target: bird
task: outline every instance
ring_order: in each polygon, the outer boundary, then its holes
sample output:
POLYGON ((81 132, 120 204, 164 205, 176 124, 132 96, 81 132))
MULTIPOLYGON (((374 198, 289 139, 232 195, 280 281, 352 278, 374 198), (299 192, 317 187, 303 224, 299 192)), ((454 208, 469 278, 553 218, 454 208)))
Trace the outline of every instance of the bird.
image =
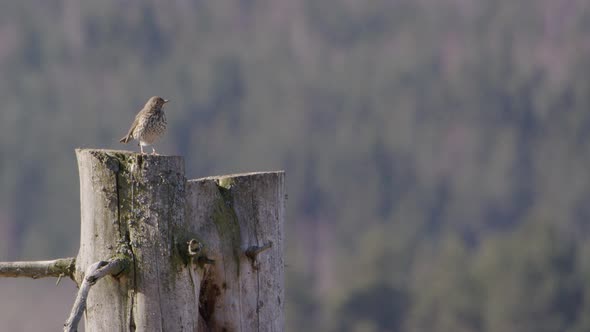
POLYGON ((165 134, 167 123, 163 109, 164 104, 170 102, 158 96, 152 96, 147 102, 141 111, 136 116, 128 132, 124 137, 120 139, 120 143, 127 143, 131 140, 134 139, 138 141, 140 146, 141 154, 144 154, 143 146, 152 146, 152 155, 157 155, 153 144, 165 134))

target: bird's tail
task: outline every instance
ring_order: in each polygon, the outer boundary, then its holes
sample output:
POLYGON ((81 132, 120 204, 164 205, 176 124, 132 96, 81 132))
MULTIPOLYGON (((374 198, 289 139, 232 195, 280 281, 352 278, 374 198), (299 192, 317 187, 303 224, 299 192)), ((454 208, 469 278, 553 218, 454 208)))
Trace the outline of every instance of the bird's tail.
POLYGON ((120 142, 123 143, 129 143, 127 142, 131 139, 131 135, 129 134, 120 139, 120 142))

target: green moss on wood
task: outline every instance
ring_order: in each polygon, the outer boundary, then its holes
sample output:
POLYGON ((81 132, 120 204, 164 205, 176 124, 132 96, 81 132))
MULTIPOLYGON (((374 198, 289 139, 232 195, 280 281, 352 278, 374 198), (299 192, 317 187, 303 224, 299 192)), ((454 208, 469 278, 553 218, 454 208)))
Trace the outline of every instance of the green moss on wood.
POLYGON ((121 270, 118 274, 117 277, 123 274, 128 275, 132 272, 133 261, 134 262, 133 258, 130 254, 124 253, 116 253, 118 254, 112 256, 109 260, 113 261, 117 260, 120 261, 121 266, 121 270))
POLYGON ((233 184, 234 180, 232 177, 220 177, 217 182, 219 187, 229 190, 230 190, 233 184))
POLYGON ((67 258, 65 259, 60 259, 56 260, 55 265, 51 268, 52 272, 61 273, 73 279, 73 278, 75 271, 75 262, 76 262, 75 258, 67 258))
POLYGON ((218 188, 222 197, 217 200, 212 218, 214 223, 221 238, 221 242, 223 254, 234 258, 237 268, 237 272, 239 276, 239 262, 241 239, 240 227, 237 218, 236 214, 231 203, 232 202, 231 183, 230 181, 219 181, 223 184, 218 184, 218 188))

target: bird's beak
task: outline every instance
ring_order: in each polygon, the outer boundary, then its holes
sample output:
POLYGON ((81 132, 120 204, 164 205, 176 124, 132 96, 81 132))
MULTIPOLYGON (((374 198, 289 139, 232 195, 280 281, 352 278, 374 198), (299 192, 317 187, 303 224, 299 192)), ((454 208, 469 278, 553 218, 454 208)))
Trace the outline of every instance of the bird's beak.
POLYGON ((164 100, 164 103, 167 103, 171 100, 164 100))

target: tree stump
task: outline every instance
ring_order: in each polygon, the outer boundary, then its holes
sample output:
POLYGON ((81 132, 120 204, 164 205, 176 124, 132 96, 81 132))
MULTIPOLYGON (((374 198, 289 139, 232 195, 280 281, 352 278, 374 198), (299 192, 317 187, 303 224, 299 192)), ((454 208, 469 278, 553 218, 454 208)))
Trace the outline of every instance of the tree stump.
POLYGON ((187 218, 197 226, 196 232, 206 239, 208 246, 208 257, 215 260, 215 264, 209 266, 205 273, 200 297, 202 317, 213 331, 284 331, 284 286, 283 233, 285 206, 284 172, 267 172, 213 177, 189 181, 187 189, 187 218))
POLYGON ((99 281, 89 294, 86 306, 86 331, 195 331, 198 320, 197 298, 199 283, 188 270, 192 267, 184 263, 180 251, 186 236, 185 199, 185 187, 184 166, 182 157, 140 155, 118 151, 96 150, 77 150, 80 175, 82 225, 80 249, 76 262, 76 279, 79 284, 87 267, 94 262, 119 255, 128 255, 133 262, 131 267, 118 278, 112 277, 99 281))
POLYGON ((100 279, 88 294, 86 305, 86 331, 284 331, 284 288, 283 233, 285 202, 284 172, 254 173, 185 181, 184 162, 181 157, 141 155, 122 151, 78 149, 76 153, 80 172, 81 208, 81 239, 74 277, 79 286, 87 268, 97 261, 126 256, 130 263, 122 273, 100 279))

